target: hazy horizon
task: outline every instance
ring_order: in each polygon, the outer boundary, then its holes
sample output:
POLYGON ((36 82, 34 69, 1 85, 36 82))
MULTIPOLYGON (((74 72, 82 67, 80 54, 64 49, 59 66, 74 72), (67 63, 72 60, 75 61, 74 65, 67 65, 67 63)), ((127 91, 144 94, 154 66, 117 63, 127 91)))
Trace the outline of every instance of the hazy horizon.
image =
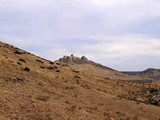
POLYGON ((140 0, 142 1, 134 0, 72 0, 68 1, 60 0, 20 0, 0 0, 0 40, 13 45, 50 60, 55 60, 66 55, 73 54, 80 57, 85 56, 91 60, 120 71, 137 71, 144 70, 148 68, 160 68, 160 36, 159 32, 160 28, 160 1, 158 0, 153 1, 149 0, 140 0))

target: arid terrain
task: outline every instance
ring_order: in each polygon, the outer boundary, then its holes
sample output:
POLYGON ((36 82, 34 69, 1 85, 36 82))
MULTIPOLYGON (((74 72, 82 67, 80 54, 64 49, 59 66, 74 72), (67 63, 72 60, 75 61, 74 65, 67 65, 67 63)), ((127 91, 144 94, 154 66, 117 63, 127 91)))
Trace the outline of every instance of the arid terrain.
MULTIPOLYGON (((160 83, 158 79, 153 79, 153 77, 148 74, 132 75, 125 74, 107 67, 101 65, 89 60, 84 56, 80 58, 73 55, 69 56, 65 56, 53 62, 39 57, 10 45, 0 42, 0 120, 160 120, 160 83)), ((160 73, 156 72, 156 76, 160 75, 160 73)))

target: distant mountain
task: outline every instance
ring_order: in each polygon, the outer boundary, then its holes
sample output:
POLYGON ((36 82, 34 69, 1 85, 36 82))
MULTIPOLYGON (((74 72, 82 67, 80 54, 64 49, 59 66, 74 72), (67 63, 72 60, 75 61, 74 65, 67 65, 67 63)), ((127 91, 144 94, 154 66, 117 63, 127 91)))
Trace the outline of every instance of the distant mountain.
POLYGON ((156 74, 160 74, 160 69, 150 68, 149 68, 145 70, 140 73, 141 74, 146 74, 151 75, 156 74))
POLYGON ((143 71, 127 72, 122 72, 129 75, 134 75, 144 77, 150 78, 154 80, 160 80, 160 69, 150 68, 147 69, 143 71))

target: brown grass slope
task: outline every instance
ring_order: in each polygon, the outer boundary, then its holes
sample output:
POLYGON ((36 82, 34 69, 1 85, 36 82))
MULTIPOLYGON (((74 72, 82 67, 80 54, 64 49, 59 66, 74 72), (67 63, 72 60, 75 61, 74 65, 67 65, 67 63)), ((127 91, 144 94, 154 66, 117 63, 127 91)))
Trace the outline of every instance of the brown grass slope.
POLYGON ((113 74, 108 71, 107 76, 99 75, 93 75, 92 72, 87 72, 88 65, 82 64, 81 69, 86 67, 86 70, 81 71, 77 72, 73 67, 67 66, 59 63, 55 63, 38 57, 7 44, 1 43, 0 41, 0 120, 66 120, 123 120, 136 120, 143 119, 156 120, 160 119, 160 107, 149 105, 143 103, 137 104, 137 102, 124 99, 120 99, 120 95, 127 93, 131 90, 136 90, 140 89, 139 85, 134 85, 126 83, 117 82, 115 72, 113 78, 111 79, 113 74))
POLYGON ((115 70, 108 67, 102 65, 98 63, 92 62, 94 61, 89 60, 84 56, 83 56, 80 58, 76 56, 73 56, 73 54, 70 56, 65 56, 56 61, 57 63, 69 66, 69 67, 78 72, 82 72, 88 75, 96 76, 99 77, 104 78, 110 80, 124 80, 122 81, 127 80, 127 81, 130 80, 141 80, 139 79, 143 80, 145 78, 141 77, 128 75, 115 70), (85 57, 85 59, 82 58, 85 57))

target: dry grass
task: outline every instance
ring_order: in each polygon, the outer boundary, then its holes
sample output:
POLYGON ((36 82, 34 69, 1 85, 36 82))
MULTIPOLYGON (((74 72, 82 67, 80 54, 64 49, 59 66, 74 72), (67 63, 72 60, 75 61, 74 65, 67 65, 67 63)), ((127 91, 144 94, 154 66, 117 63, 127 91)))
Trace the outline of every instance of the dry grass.
MULTIPOLYGON (((68 66, 62 65, 59 63, 54 62, 43 59, 18 49, 6 44, 0 43, 0 120, 14 120, 18 119, 27 120, 139 120, 143 119, 154 120, 158 120, 160 117, 160 107, 143 103, 137 104, 137 102, 122 98, 120 99, 119 95, 125 94, 126 96, 130 92, 142 89, 142 85, 128 82, 128 80, 134 80, 139 78, 132 77, 123 74, 116 71, 106 70, 101 69, 91 65, 83 64, 68 66), (25 71, 24 68, 29 68, 29 70, 25 71)), ((156 85, 160 84, 157 81, 156 85)))

